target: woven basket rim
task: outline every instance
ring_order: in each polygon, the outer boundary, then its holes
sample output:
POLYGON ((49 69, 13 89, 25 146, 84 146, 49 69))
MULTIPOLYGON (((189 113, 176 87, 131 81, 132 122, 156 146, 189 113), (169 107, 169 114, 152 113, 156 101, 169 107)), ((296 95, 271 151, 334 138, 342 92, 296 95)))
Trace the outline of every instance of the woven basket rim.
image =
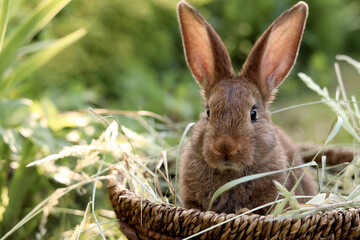
MULTIPOLYGON (((112 169, 110 174, 114 176, 108 181, 108 189, 115 212, 120 222, 120 228, 125 235, 130 239, 180 239, 191 236, 207 228, 235 217, 235 214, 218 213, 211 211, 202 211, 195 209, 187 209, 182 207, 164 203, 158 203, 147 199, 143 199, 132 192, 123 186, 117 181, 117 177, 120 173, 117 169, 112 169)), ((300 219, 293 219, 289 218, 270 221, 271 215, 264 216, 252 213, 240 216, 233 220, 199 235, 195 239, 301 239, 305 238, 314 239, 322 238, 329 239, 354 239, 360 235, 360 208, 352 208, 344 210, 334 210, 323 212, 319 212, 312 214, 300 219)))

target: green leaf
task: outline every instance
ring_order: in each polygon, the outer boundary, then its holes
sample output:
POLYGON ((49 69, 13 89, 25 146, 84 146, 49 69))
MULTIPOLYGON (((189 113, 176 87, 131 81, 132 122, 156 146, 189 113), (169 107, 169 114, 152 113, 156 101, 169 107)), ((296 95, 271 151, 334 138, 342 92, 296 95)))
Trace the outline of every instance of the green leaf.
MULTIPOLYGON (((37 148, 28 140, 24 145, 20 157, 19 166, 14 173, 14 176, 11 178, 10 183, 8 188, 9 192, 9 203, 3 216, 3 220, 2 222, 4 226, 3 230, 7 231, 11 228, 13 224, 19 216, 24 203, 29 199, 29 192, 31 188, 28 186, 32 186, 32 184, 36 183, 36 179, 40 177, 39 176, 35 168, 26 168, 26 164, 36 156, 37 148)), ((4 237, 1 238, 5 239, 4 237)))
POLYGON ((330 132, 325 142, 325 145, 329 143, 336 135, 340 129, 342 125, 343 121, 343 119, 341 117, 337 116, 333 122, 331 128, 330 127, 330 132))
POLYGON ((116 139, 118 135, 118 130, 119 132, 118 127, 119 129, 117 122, 115 121, 114 120, 106 130, 105 134, 105 138, 107 142, 114 142, 116 139))
POLYGON ((57 41, 57 39, 46 39, 48 40, 43 40, 35 42, 33 42, 20 48, 17 52, 17 57, 21 58, 22 57, 28 54, 30 54, 41 51, 42 50, 47 48, 57 41))
POLYGON ((296 199, 295 195, 287 190, 285 186, 278 182, 278 181, 275 180, 273 181, 277 188, 279 193, 284 197, 289 199, 290 207, 293 209, 300 209, 300 206, 296 199))
POLYGON ((54 152, 56 149, 56 140, 51 132, 48 128, 45 128, 37 124, 37 125, 27 129, 31 134, 24 137, 28 137, 34 144, 35 145, 40 147, 42 151, 46 151, 49 155, 50 152, 54 152))
POLYGON ((4 128, 12 128, 20 126, 27 122, 30 116, 30 112, 29 108, 32 104, 32 101, 28 99, 20 99, 12 100, 4 99, 0 99, 0 125, 4 128))
POLYGON ((9 147, 12 152, 17 153, 21 152, 22 148, 21 136, 20 135, 18 131, 13 129, 3 129, 0 125, 0 136, 1 136, 4 143, 9 147))
POLYGON ((5 36, 8 23, 9 14, 10 12, 11 0, 0 0, 0 53, 2 48, 5 36))
POLYGON ((84 119, 86 118, 81 113, 75 112, 59 113, 58 109, 51 99, 47 98, 42 98, 40 102, 34 102, 31 108, 31 113, 40 116, 44 116, 47 120, 47 127, 51 130, 57 132, 64 128, 72 128, 87 125, 89 121, 84 119))
MULTIPOLYGON (((11 84, 16 84, 24 80, 43 66, 48 62, 60 52, 73 43, 78 40, 86 34, 86 29, 80 29, 64 37, 50 45, 49 47, 35 54, 24 61, 15 69, 10 76, 6 78, 5 82, 11 82, 11 84)), ((7 91, 7 89, 4 90, 7 91)))
MULTIPOLYGON (((11 63, 15 55, 18 50, 25 42, 29 41, 33 37, 62 9, 68 4, 70 0, 48 0, 50 1, 45 1, 37 7, 27 19, 15 29, 9 37, 5 41, 4 47, 0 55, 0 76, 2 76, 11 63)), ((0 84, 4 84, 4 79, 0 77, 0 84)))

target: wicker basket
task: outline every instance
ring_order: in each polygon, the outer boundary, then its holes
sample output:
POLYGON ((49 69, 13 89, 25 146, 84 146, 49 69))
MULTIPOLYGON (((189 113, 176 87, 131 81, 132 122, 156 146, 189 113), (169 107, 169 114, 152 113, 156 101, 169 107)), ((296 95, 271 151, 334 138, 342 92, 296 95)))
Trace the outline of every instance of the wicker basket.
MULTIPOLYGON (((111 174, 115 176, 108 181, 108 189, 113 207, 120 223, 120 230, 130 239, 153 239, 157 240, 174 239, 182 239, 190 236, 217 224, 223 222, 236 216, 235 214, 220 214, 210 211, 201 211, 193 209, 187 209, 177 206, 153 202, 149 200, 140 198, 120 184, 121 174, 117 169, 112 169, 111 174)), ((354 208, 346 210, 338 210, 316 213, 301 219, 285 219, 273 221, 266 221, 272 217, 253 214, 243 215, 218 227, 212 229, 194 237, 193 239, 298 239, 360 239, 360 208, 354 208)), ((354 152, 337 148, 337 152, 330 148, 326 153, 334 163, 337 162, 351 161, 353 157, 354 152), (340 157, 343 161, 338 161, 340 157)), ((301 149, 310 150, 306 147, 301 149)))
MULTIPOLYGON (((173 239, 182 239, 192 235, 235 216, 235 214, 220 214, 210 211, 201 211, 158 203, 143 199, 142 200, 133 193, 119 184, 115 177, 109 181, 108 186, 111 201, 117 216, 120 222, 120 230, 130 239, 154 239, 158 240, 173 239)), ((272 216, 263 216, 255 214, 245 215, 193 238, 194 239, 306 239, 356 239, 360 234, 360 209, 352 209, 337 211, 333 211, 313 214, 301 219, 286 219, 274 221, 265 221, 272 216)), ((112 174, 117 175, 117 170, 112 170, 112 174)))

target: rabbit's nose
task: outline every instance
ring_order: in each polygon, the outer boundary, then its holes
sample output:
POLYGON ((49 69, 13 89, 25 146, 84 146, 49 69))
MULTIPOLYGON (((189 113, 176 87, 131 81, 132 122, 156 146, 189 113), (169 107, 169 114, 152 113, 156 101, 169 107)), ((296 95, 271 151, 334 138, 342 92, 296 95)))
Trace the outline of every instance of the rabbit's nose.
POLYGON ((221 154, 225 156, 225 158, 236 153, 239 149, 238 143, 237 145, 235 141, 232 137, 226 136, 222 136, 217 139, 214 146, 214 149, 221 154))

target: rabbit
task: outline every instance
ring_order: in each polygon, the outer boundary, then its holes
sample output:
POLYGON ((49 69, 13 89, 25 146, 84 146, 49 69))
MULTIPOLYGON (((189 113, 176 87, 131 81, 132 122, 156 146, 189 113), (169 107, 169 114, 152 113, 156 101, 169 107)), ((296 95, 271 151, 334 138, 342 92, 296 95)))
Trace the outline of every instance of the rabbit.
MULTIPOLYGON (((206 108, 205 112, 200 114, 200 118, 193 128, 188 143, 182 150, 179 168, 179 187, 180 197, 185 207, 202 210, 208 210, 210 201, 215 191, 229 181, 249 175, 284 169, 293 165, 299 165, 304 162, 298 153, 297 146, 286 133, 272 122, 269 105, 274 98, 277 88, 287 76, 296 60, 308 13, 308 5, 304 2, 299 2, 279 16, 262 35, 257 41, 248 56, 239 74, 235 74, 232 66, 230 57, 223 42, 208 22, 200 15, 198 11, 185 1, 179 1, 177 8, 179 25, 187 64, 200 87, 206 108)), ((217 212, 236 213, 244 208, 251 209, 275 200, 278 194, 274 180, 284 184, 288 171, 240 184, 223 193, 214 201, 211 210, 217 212)), ((317 191, 317 184, 312 175, 306 172, 295 194, 315 195, 317 191)), ((302 175, 304 168, 294 170, 296 178, 291 174, 284 185, 290 191, 298 178, 302 175)), ((265 214, 269 208, 263 208, 256 212, 260 214, 265 214)))

